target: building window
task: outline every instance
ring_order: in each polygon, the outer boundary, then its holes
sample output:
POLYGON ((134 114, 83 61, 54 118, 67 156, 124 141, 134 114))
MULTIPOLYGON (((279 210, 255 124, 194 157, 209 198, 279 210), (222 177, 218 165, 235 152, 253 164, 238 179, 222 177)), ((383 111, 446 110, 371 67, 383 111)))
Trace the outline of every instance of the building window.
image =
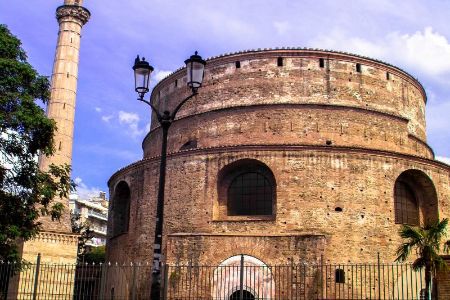
POLYGON ((283 66, 283 58, 282 57, 278 57, 277 60, 277 66, 279 67, 283 66))
POLYGON ((338 283, 345 283, 345 271, 342 269, 336 269, 335 272, 335 282, 338 283))
POLYGON ((242 67, 241 66, 240 61, 236 61, 235 63, 235 67, 238 68, 242 67))
POLYGON ((395 209, 395 222, 399 224, 419 225, 419 207, 418 203, 417 198, 413 190, 409 187, 407 183, 400 180, 398 180, 395 185, 395 203, 394 201, 395 209))
POLYGON ((195 139, 191 139, 193 140, 189 140, 180 147, 180 150, 184 150, 195 149, 197 148, 197 140, 195 139))
POLYGON ((362 64, 357 63, 356 66, 356 72, 361 73, 362 72, 361 65, 362 64))
POLYGON ((127 183, 121 180, 117 185, 115 189, 113 200, 112 213, 112 236, 116 236, 127 232, 129 223, 130 201, 130 191, 129 187, 127 183))
POLYGON ((319 64, 320 68, 324 68, 325 67, 325 63, 324 58, 320 58, 319 60, 319 64))
POLYGON ((250 159, 244 159, 235 162, 225 167, 220 171, 218 187, 220 207, 223 207, 223 215, 230 216, 273 216, 275 204, 276 186, 274 175, 268 167, 259 161, 250 159))

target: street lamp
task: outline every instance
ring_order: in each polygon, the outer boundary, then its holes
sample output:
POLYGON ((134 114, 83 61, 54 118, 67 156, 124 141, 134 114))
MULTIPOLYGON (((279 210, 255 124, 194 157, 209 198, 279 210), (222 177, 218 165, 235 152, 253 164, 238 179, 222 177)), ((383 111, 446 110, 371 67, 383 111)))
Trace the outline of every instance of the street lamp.
POLYGON ((185 61, 187 74, 187 85, 191 90, 191 94, 182 100, 175 108, 172 112, 165 110, 161 112, 151 103, 151 99, 146 101, 144 97, 149 90, 150 76, 153 68, 144 58, 140 59, 138 55, 133 66, 135 81, 135 90, 139 96, 138 100, 143 102, 149 105, 156 116, 162 130, 162 141, 159 176, 159 182, 157 202, 156 222, 154 240, 154 261, 152 273, 151 300, 159 300, 161 295, 161 270, 160 266, 161 262, 162 238, 164 210, 164 196, 166 167, 168 130, 175 119, 177 113, 184 104, 194 96, 198 94, 198 90, 202 85, 204 74, 204 68, 206 63, 197 52, 185 61))

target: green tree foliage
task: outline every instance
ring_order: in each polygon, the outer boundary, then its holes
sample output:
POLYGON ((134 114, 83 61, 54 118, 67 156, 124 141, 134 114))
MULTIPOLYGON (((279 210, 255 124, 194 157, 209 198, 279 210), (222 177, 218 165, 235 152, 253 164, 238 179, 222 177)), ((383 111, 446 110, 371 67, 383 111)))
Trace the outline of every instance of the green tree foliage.
POLYGON ((49 100, 49 82, 47 78, 39 75, 27 61, 27 57, 19 39, 12 35, 6 26, 0 24, 0 260, 19 261, 17 243, 33 238, 39 230, 41 225, 37 219, 42 215, 50 215, 54 221, 58 220, 64 210, 64 206, 57 202, 51 202, 56 197, 65 197, 75 187, 69 177, 70 171, 70 165, 59 166, 51 165, 47 171, 41 171, 38 167, 37 156, 42 155, 50 156, 54 153, 53 136, 57 124, 51 119, 47 118, 44 111, 37 103, 39 101, 44 104, 49 100))
POLYGON ((426 296, 427 300, 431 297, 430 290, 432 277, 436 275, 437 270, 447 269, 448 267, 443 259, 440 255, 442 244, 445 252, 449 252, 450 241, 442 241, 446 236, 446 232, 448 223, 448 219, 443 219, 443 220, 421 227, 403 225, 399 233, 402 238, 406 240, 403 244, 398 247, 396 261, 403 262, 407 260, 413 250, 417 253, 417 257, 413 263, 413 270, 419 270, 425 268, 426 296))
POLYGON ((90 251, 85 254, 84 257, 84 262, 87 263, 95 264, 104 263, 105 261, 106 254, 105 253, 105 246, 101 246, 93 248, 91 251, 90 251))
POLYGON ((71 222, 72 232, 78 234, 78 238, 77 261, 82 262, 87 251, 86 243, 93 238, 94 234, 93 230, 90 229, 90 224, 87 222, 82 222, 80 213, 71 213, 71 222))

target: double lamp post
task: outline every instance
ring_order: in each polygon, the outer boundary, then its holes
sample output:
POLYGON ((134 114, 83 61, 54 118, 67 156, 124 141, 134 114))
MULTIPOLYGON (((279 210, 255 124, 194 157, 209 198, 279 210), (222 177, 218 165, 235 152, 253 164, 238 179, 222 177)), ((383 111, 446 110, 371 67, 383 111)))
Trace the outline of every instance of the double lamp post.
POLYGON ((151 72, 155 69, 144 58, 140 59, 138 55, 133 66, 135 81, 135 90, 139 96, 138 100, 144 102, 150 106, 160 125, 162 132, 162 140, 159 175, 159 183, 157 201, 156 222, 154 238, 154 260, 152 272, 151 300, 159 300, 161 296, 161 259, 164 210, 164 196, 166 168, 168 131, 171 125, 174 121, 177 113, 184 104, 190 99, 198 94, 198 90, 201 86, 203 81, 205 62, 197 52, 185 61, 186 66, 187 86, 190 90, 190 95, 180 101, 172 111, 167 110, 161 111, 158 108, 165 105, 155 106, 151 99, 147 100, 144 99, 145 94, 149 91, 149 85, 151 72))

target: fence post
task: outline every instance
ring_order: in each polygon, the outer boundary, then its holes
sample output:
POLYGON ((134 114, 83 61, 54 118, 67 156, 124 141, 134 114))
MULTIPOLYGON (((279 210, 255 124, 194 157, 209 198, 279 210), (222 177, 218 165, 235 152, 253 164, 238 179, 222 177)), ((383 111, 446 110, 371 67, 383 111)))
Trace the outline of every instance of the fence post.
POLYGON ((238 299, 243 300, 244 298, 243 286, 244 268, 244 256, 245 255, 241 254, 240 267, 240 298, 238 299))
POLYGON ((36 264, 35 276, 34 281, 33 298, 31 299, 35 300, 37 299, 38 285, 39 275, 40 269, 41 255, 42 254, 38 253, 36 264))
POLYGON ((132 293, 131 298, 132 300, 136 300, 136 266, 131 261, 130 265, 132 269, 132 293))
POLYGON ((380 254, 381 253, 377 252, 377 257, 378 273, 378 299, 381 299, 381 276, 380 272, 381 274, 380 261, 380 254))
POLYGON ((168 291, 169 280, 168 276, 169 272, 169 265, 165 264, 163 266, 163 298, 161 299, 165 300, 167 299, 168 291))
POLYGON ((324 282, 323 265, 323 254, 321 254, 320 261, 320 294, 321 298, 323 298, 324 292, 324 282))

